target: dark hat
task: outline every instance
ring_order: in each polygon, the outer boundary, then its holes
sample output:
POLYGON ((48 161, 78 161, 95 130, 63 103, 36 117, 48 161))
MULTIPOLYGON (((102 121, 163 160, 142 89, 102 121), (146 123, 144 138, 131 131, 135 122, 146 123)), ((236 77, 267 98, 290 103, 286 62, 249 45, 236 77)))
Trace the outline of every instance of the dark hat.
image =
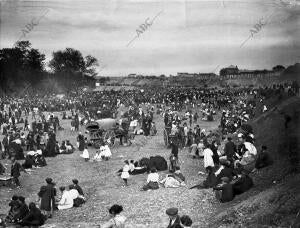
POLYGON ((170 216, 174 216, 178 214, 178 208, 170 208, 166 210, 166 214, 170 216))
POLYGON ((46 178, 46 183, 50 184, 53 183, 52 180, 53 182, 52 178, 46 178))

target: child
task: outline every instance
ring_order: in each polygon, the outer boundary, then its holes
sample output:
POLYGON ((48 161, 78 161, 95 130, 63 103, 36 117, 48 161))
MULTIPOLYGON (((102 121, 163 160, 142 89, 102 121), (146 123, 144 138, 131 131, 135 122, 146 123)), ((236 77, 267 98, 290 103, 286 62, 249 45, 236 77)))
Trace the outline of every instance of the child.
POLYGON ((128 186, 128 178, 130 177, 129 172, 130 169, 129 165, 129 161, 127 160, 124 161, 125 164, 122 170, 121 177, 124 181, 124 187, 127 186, 128 186))
POLYGON ((86 145, 84 151, 83 149, 83 154, 81 155, 80 156, 84 158, 87 163, 89 160, 89 153, 86 145))

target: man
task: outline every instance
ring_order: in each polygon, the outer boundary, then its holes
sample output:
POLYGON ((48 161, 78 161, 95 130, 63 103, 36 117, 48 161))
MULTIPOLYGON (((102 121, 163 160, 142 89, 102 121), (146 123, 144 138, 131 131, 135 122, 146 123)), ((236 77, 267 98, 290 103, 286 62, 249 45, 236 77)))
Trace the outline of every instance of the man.
POLYGON ((48 218, 51 218, 53 214, 53 211, 55 204, 56 189, 54 186, 55 184, 51 178, 46 178, 46 182, 47 184, 46 186, 42 186, 38 194, 39 198, 40 196, 41 202, 40 209, 46 212, 48 218))
POLYGON ((21 186, 19 179, 18 179, 20 175, 20 171, 25 171, 23 172, 27 173, 21 165, 16 161, 15 157, 12 157, 11 162, 12 162, 11 171, 11 176, 13 177, 13 181, 18 187, 22 187, 21 186))
POLYGON ((6 155, 9 155, 9 136, 10 135, 6 134, 2 141, 2 142, 4 149, 4 157, 5 159, 6 155))
POLYGON ((233 192, 233 188, 232 184, 229 183, 230 181, 228 177, 223 177, 221 178, 222 182, 221 184, 213 188, 214 190, 218 190, 216 192, 216 197, 221 203, 228 202, 232 200, 233 200, 234 196, 233 192))
POLYGON ((261 153, 259 153, 257 158, 256 161, 255 166, 255 170, 253 170, 253 172, 257 170, 258 169, 260 169, 273 164, 273 161, 271 157, 267 151, 267 147, 263 145, 261 149, 261 153))
POLYGON ((226 159, 231 162, 233 161, 233 157, 237 151, 236 149, 236 145, 232 142, 232 138, 230 137, 227 138, 228 141, 225 145, 224 150, 225 156, 226 154, 226 159))
POLYGON ((169 222, 169 226, 168 224, 167 228, 174 228, 178 225, 180 225, 180 218, 178 214, 178 209, 176 208, 170 208, 166 210, 166 214, 169 216, 170 221, 169 222))

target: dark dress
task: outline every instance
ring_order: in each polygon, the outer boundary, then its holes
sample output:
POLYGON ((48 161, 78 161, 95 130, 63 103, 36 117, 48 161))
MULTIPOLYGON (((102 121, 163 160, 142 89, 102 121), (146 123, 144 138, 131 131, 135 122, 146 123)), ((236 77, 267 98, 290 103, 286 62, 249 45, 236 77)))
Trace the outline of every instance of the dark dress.
POLYGON ((261 152, 258 156, 255 164, 255 168, 258 169, 268 166, 273 164, 273 161, 269 154, 266 152, 261 152))
POLYGON ((84 137, 83 135, 79 135, 78 137, 79 147, 79 151, 83 151, 85 146, 85 142, 84 137))
POLYGON ((55 204, 56 189, 55 189, 53 184, 47 184, 47 186, 42 186, 39 193, 38 194, 39 197, 41 197, 41 204, 40 209, 42 210, 49 211, 53 210, 53 208, 55 204), (52 204, 52 209, 51 207, 52 204))
POLYGON ((235 195, 241 194, 247 191, 251 188, 252 188, 254 184, 253 183, 252 178, 247 175, 240 177, 233 185, 234 196, 235 195))
POLYGON ((220 186, 214 187, 214 190, 220 190, 222 191, 220 200, 222 203, 231 201, 232 199, 233 201, 234 196, 233 192, 233 188, 232 184, 227 183, 227 184, 222 185, 220 186))
POLYGON ((45 221, 45 217, 44 216, 38 208, 33 209, 35 210, 30 210, 29 212, 19 224, 22 226, 39 226, 43 225, 45 221))

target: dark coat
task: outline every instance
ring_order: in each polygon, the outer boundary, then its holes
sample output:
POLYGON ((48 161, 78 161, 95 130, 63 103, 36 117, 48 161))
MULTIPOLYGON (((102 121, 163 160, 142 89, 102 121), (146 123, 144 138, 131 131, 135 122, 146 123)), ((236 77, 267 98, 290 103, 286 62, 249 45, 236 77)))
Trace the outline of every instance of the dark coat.
POLYGON ((180 217, 177 215, 174 223, 171 225, 171 219, 167 228, 174 228, 178 225, 180 225, 180 217))
POLYGON ((227 159, 232 159, 235 154, 237 150, 235 144, 231 141, 230 141, 226 143, 224 149, 225 154, 227 157, 227 159))
POLYGON ((255 164, 255 168, 258 169, 268 166, 273 164, 273 161, 269 154, 266 152, 261 152, 258 156, 255 164))
POLYGON ((21 225, 26 226, 39 226, 43 225, 45 221, 45 217, 44 216, 38 208, 34 209, 36 210, 30 210, 29 212, 20 223, 21 225))
POLYGON ((24 203, 22 203, 19 209, 19 219, 21 219, 21 220, 28 215, 29 211, 28 206, 24 203))
POLYGON ((232 177, 237 175, 235 171, 234 170, 234 169, 228 167, 224 167, 224 169, 222 169, 220 173, 217 175, 217 179, 218 183, 221 183, 221 178, 224 177, 228 177, 230 181, 234 178, 232 177))
POLYGON ((252 178, 247 175, 240 177, 233 185, 234 196, 235 195, 241 194, 247 191, 252 187, 253 187, 254 184, 253 183, 252 178))
POLYGON ((226 183, 228 184, 226 184, 219 186, 215 187, 214 190, 221 190, 222 192, 220 201, 223 203, 225 202, 229 202, 229 201, 233 200, 234 196, 233 192, 233 188, 232 184, 226 183))
POLYGON ((75 184, 73 185, 74 189, 76 189, 80 195, 84 195, 82 188, 77 184, 75 184))
POLYGON ((55 204, 56 189, 55 189, 53 184, 49 184, 46 186, 42 186, 38 195, 41 199, 41 204, 40 209, 43 210, 47 211, 51 211, 51 206, 52 204, 52 208, 55 204))
POLYGON ((15 178, 18 178, 20 175, 20 171, 23 169, 21 165, 17 162, 15 162, 11 167, 11 176, 15 178))

